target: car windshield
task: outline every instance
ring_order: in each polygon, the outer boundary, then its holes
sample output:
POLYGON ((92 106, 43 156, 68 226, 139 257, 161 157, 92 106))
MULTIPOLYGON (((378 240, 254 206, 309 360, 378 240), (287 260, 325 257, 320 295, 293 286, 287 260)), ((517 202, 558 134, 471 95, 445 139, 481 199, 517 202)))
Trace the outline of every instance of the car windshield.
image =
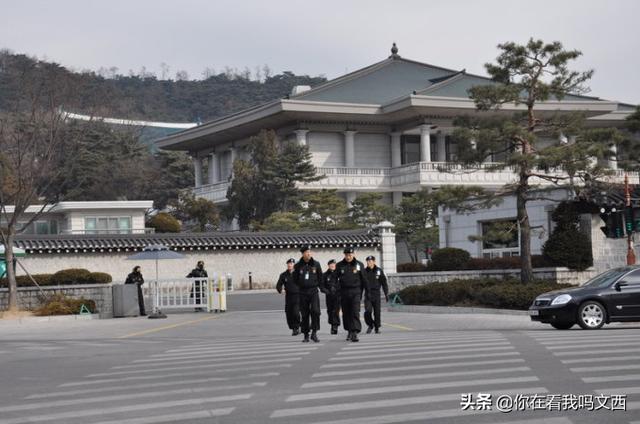
POLYGON ((622 276, 629 272, 629 269, 623 268, 619 268, 617 269, 613 269, 600 274, 583 284, 581 287, 590 287, 594 288, 599 287, 605 287, 609 285, 622 276))

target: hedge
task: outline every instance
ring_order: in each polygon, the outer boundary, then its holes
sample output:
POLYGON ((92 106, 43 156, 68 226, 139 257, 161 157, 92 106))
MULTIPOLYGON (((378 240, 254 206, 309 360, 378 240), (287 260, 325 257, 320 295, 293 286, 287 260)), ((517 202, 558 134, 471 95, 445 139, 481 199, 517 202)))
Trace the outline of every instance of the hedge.
MULTIPOLYGON (((464 270, 485 270, 508 269, 521 269, 520 257, 502 257, 498 258, 470 258, 461 266, 457 264, 453 267, 447 266, 441 262, 439 264, 426 266, 420 263, 405 263, 397 265, 397 272, 416 272, 439 271, 464 270)), ((542 268, 555 266, 552 262, 542 255, 532 255, 532 262, 533 268, 542 268)))
MULTIPOLYGON (((77 269, 73 268, 59 271, 53 274, 33 274, 32 277, 41 286, 75 285, 94 284, 106 284, 112 282, 112 278, 110 274, 99 272, 91 272, 85 269, 77 269)), ((16 276, 17 287, 33 287, 34 285, 31 279, 27 275, 16 276)), ((4 278, 0 280, 0 287, 8 287, 8 280, 4 278)))
POLYGON ((543 293, 573 286, 569 284, 558 284, 554 282, 542 281, 524 284, 517 280, 511 279, 506 280, 485 278, 486 279, 462 280, 455 280, 445 283, 433 283, 405 288, 398 293, 405 305, 463 306, 470 306, 511 309, 526 310, 537 296, 543 293))

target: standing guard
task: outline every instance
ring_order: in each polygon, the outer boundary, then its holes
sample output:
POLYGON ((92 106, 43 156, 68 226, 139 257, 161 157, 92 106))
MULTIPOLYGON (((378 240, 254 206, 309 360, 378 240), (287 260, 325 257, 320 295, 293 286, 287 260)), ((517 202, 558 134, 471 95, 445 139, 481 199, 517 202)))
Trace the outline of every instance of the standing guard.
POLYGON ((311 338, 315 343, 319 342, 317 332, 320 328, 320 305, 318 288, 323 276, 320 263, 313 259, 309 246, 305 246, 300 249, 302 256, 294 268, 294 281, 300 289, 299 295, 301 315, 301 329, 304 334, 303 342, 309 343, 309 331, 312 331, 311 338))
POLYGON ((328 263, 328 270, 324 273, 320 289, 325 295, 328 318, 328 322, 331 326, 331 334, 337 334, 337 330, 340 325, 340 292, 338 280, 338 274, 336 270, 336 261, 332 258, 328 263))
POLYGON ((358 342, 358 334, 361 330, 360 313, 360 305, 362 298, 362 294, 366 286, 366 281, 364 275, 364 265, 354 257, 354 247, 348 247, 344 249, 344 259, 337 264, 338 280, 339 282, 344 329, 348 332, 347 341, 358 342))
POLYGON ((366 281, 365 302, 365 310, 364 319, 368 327, 366 333, 370 334, 375 327, 375 334, 380 334, 381 320, 381 296, 380 289, 382 288, 386 300, 388 303, 388 288, 386 276, 381 268, 376 265, 374 256, 369 256, 366 258, 367 266, 364 273, 366 281))
MULTIPOLYGON (((199 305, 205 304, 206 300, 207 290, 207 284, 206 279, 208 278, 208 274, 204 267, 204 261, 198 261, 196 266, 187 276, 187 278, 195 278, 193 285, 191 289, 190 297, 194 298, 194 302, 199 305)), ((203 311, 203 307, 196 307, 195 310, 197 312, 203 311)))
POLYGON ((294 282, 293 273, 295 261, 292 257, 286 261, 287 270, 280 274, 276 287, 279 294, 282 294, 283 286, 285 291, 285 313, 288 326, 292 331, 292 336, 296 336, 300 334, 299 326, 301 322, 299 300, 299 287, 294 282))

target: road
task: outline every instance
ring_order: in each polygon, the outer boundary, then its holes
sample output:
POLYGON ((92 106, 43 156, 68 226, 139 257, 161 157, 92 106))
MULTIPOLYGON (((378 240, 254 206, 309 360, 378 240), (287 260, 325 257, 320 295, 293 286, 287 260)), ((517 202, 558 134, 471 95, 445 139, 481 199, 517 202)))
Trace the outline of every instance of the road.
POLYGON ((336 336, 328 335, 324 310, 319 344, 304 344, 286 330, 284 315, 277 309, 284 298, 269 294, 239 294, 230 299, 230 311, 223 314, 170 314, 167 320, 149 320, 141 318, 58 322, 0 323, 0 424, 45 423, 153 424, 158 423, 316 423, 373 424, 415 422, 452 423, 537 423, 555 424, 588 423, 640 423, 640 325, 616 325, 600 331, 557 331, 529 321, 526 316, 474 315, 431 315, 400 313, 385 313, 382 334, 362 335, 360 343, 345 343, 343 331, 336 336), (538 399, 537 409, 553 407, 560 398, 551 395, 574 395, 583 403, 578 411, 533 410, 533 402, 523 411, 499 412, 494 401, 498 399, 538 399), (601 393, 610 396, 597 398, 611 407, 611 395, 626 395, 626 411, 590 410, 588 400, 601 393), (477 402, 474 409, 462 409, 462 394, 492 395, 491 410, 477 410, 487 403, 477 402))

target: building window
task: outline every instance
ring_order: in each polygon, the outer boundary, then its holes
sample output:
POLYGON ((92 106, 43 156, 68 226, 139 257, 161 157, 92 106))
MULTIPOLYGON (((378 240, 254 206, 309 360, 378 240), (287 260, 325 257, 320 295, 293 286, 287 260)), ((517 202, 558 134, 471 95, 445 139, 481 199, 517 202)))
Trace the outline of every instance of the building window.
POLYGON ((420 161, 420 136, 412 135, 401 135, 401 150, 402 164, 416 163, 420 161))
MULTIPOLYGON (((38 220, 28 225, 22 232, 22 234, 34 235, 41 235, 56 234, 58 233, 57 224, 57 220, 38 220)), ((18 228, 19 228, 26 223, 18 223, 18 228)))
POLYGON ((481 222, 481 228, 482 256, 486 258, 504 257, 519 256, 519 228, 516 219, 509 219, 505 220, 500 220, 481 222))
POLYGON ((84 232, 87 234, 126 234, 131 233, 131 217, 87 217, 85 220, 84 232))

